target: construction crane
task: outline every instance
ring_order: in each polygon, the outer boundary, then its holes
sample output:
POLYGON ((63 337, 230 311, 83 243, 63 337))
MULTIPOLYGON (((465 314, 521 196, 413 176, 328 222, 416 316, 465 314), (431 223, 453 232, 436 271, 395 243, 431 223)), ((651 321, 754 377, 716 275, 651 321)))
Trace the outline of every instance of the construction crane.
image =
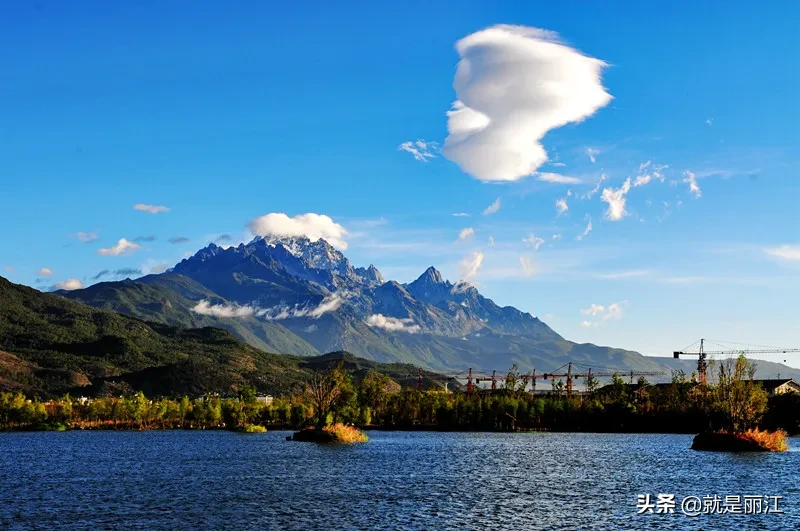
MULTIPOLYGON (((751 348, 731 348, 723 342, 705 339, 701 339, 680 351, 673 351, 673 358, 678 359, 682 356, 698 356, 697 374, 701 383, 707 383, 707 369, 708 365, 707 356, 723 356, 744 354, 746 355, 755 354, 800 353, 800 349, 792 348, 788 348, 770 347, 757 345, 739 344, 751 348), (705 350, 705 346, 706 342, 713 343, 724 350, 711 351, 705 350), (699 342, 699 347, 697 351, 692 350, 699 342)), ((728 343, 735 345, 735 343, 728 343)))
MULTIPOLYGON (((566 378, 566 389, 568 396, 572 396, 573 382, 575 378, 610 377, 624 375, 629 376, 632 383, 634 377, 647 376, 658 376, 665 375, 665 371, 637 371, 613 370, 609 369, 605 372, 593 372, 590 367, 587 372, 572 372, 573 362, 569 362, 551 372, 539 373, 534 369, 529 373, 521 374, 515 378, 526 382, 530 381, 532 386, 531 394, 535 393, 537 379, 543 380, 561 378, 566 378), (566 367, 566 372, 559 372, 566 367)), ((465 377, 463 372, 455 375, 451 375, 451 379, 467 379, 467 391, 471 393, 474 389, 474 385, 483 382, 491 382, 491 389, 496 390, 498 381, 506 381, 508 376, 498 376, 496 370, 489 374, 475 373, 469 368, 465 377)))

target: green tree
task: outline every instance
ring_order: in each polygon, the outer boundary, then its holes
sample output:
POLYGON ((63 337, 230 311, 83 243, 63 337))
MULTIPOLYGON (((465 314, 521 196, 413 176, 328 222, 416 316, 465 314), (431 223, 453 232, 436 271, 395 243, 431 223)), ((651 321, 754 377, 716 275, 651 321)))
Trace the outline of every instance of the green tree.
POLYGON ((716 388, 716 399, 713 407, 719 413, 724 427, 735 432, 740 432, 753 427, 760 421, 766 410, 768 398, 767 394, 761 386, 754 381, 756 366, 752 363, 743 354, 736 358, 725 359, 719 363, 719 376, 716 388))

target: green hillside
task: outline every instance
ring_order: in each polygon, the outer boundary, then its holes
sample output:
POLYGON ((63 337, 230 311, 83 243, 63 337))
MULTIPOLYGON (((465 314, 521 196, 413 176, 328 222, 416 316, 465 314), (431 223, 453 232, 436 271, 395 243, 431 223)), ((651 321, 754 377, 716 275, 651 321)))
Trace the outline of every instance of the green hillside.
MULTIPOLYGON (((342 360, 346 369, 358 379, 369 370, 378 370, 402 385, 416 385, 417 369, 411 365, 397 364, 387 365, 357 358, 342 352, 313 357, 302 357, 268 353, 241 342, 228 331, 211 327, 189 329, 153 322, 90 307, 53 294, 46 294, 24 286, 13 284, 0 276, 0 390, 22 391, 30 395, 51 396, 71 392, 90 394, 124 390, 141 390, 150 395, 198 395, 206 393, 230 394, 245 385, 254 387, 261 392, 284 394, 299 390, 312 370, 330 365, 333 360, 342 360)), ((426 385, 442 385, 443 376, 425 372, 426 385)))
POLYGON ((283 352, 306 356, 319 355, 319 351, 309 343, 278 323, 257 319, 252 316, 229 318, 202 315, 191 310, 202 300, 207 300, 214 304, 231 304, 193 280, 182 275, 163 274, 147 276, 135 281, 102 282, 81 290, 58 292, 63 296, 81 302, 90 306, 165 324, 189 328, 210 326, 226 329, 250 345, 268 352, 283 352))

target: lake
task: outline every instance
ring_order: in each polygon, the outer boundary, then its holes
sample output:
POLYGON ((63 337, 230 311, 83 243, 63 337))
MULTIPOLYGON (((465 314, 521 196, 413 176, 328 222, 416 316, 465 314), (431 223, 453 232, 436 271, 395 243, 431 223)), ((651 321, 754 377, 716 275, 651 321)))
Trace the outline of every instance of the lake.
POLYGON ((791 451, 779 454, 719 454, 690 451, 691 436, 656 434, 457 433, 370 431, 368 444, 330 446, 284 441, 289 432, 244 435, 221 431, 77 432, 57 433, 0 433, 0 527, 61 529, 92 528, 187 529, 251 528, 256 529, 370 529, 374 528, 441 529, 799 529, 800 520, 800 439, 791 439, 791 451), (681 513, 681 502, 686 496, 784 496, 778 503, 784 514, 703 514, 692 518, 681 513), (637 514, 637 495, 650 493, 653 503, 659 493, 676 495, 675 514, 637 514))

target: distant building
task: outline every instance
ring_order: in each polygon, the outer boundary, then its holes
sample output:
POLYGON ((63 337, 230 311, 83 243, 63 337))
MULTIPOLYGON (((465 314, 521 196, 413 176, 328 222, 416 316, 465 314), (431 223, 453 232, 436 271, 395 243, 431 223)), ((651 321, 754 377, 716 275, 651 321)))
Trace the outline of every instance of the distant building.
POLYGON ((771 396, 792 392, 800 393, 800 383, 790 378, 782 378, 780 379, 766 379, 754 380, 754 382, 761 384, 767 393, 771 396))
POLYGON ((272 404, 274 399, 273 396, 269 395, 259 395, 255 398, 257 402, 262 403, 268 406, 272 404))

